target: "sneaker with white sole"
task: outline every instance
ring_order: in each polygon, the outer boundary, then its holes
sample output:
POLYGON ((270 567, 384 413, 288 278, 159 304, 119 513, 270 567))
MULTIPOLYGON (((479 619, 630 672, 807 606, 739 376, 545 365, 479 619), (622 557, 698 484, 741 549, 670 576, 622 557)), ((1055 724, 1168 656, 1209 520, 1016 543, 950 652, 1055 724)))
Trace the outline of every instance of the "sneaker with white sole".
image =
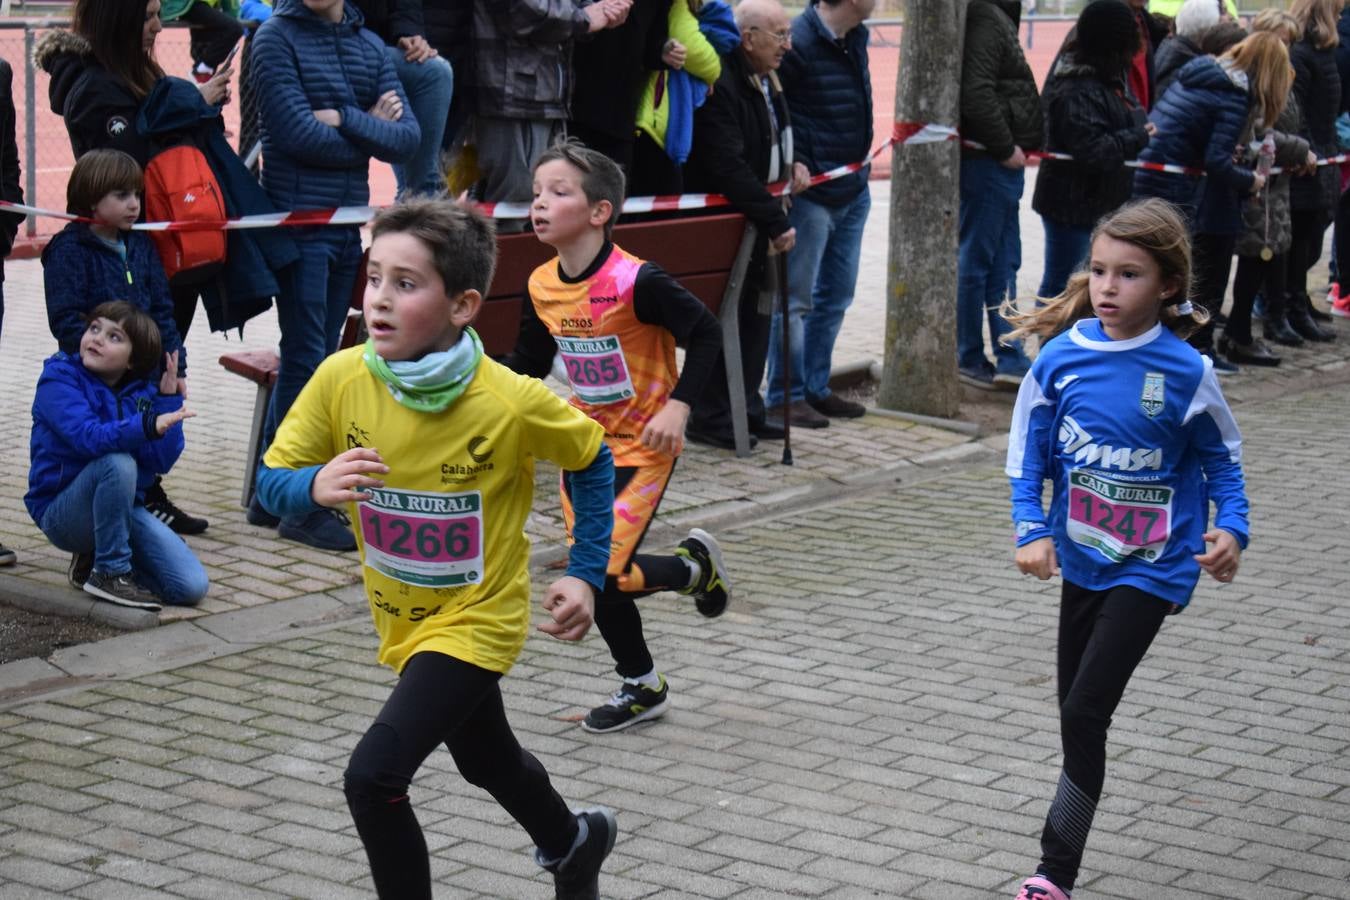
POLYGON ((715 618, 724 612, 729 601, 731 592, 731 583, 726 574, 724 559, 717 541, 708 532, 694 527, 675 550, 675 555, 695 563, 699 567, 700 576, 697 582, 679 592, 694 597, 698 611, 707 618, 715 618))
POLYGON ((606 703, 591 710, 581 722, 583 729, 593 733, 609 733, 625 729, 640 722, 651 720, 663 716, 668 706, 668 685, 663 676, 657 676, 661 679, 659 689, 654 690, 642 684, 625 680, 606 703))
POLYGON ((162 610, 162 602, 155 594, 136 583, 130 571, 118 574, 102 573, 94 569, 82 587, 85 592, 118 605, 154 611, 162 610))

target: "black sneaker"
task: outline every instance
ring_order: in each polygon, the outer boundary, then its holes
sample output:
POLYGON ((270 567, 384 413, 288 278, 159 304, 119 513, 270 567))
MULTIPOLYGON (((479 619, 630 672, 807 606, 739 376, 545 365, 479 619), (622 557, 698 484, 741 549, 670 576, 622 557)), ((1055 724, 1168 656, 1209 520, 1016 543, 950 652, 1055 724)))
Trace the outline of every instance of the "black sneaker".
POLYGON ((726 575, 725 565, 719 545, 711 535, 701 529, 695 528, 689 532, 689 536, 676 547, 675 555, 691 561, 698 565, 701 574, 698 582, 679 592, 694 596, 698 611, 706 617, 712 618, 722 615, 729 601, 732 586, 726 575))
POLYGON ((321 550, 348 552, 356 549, 356 543, 350 527, 350 521, 345 514, 337 510, 324 508, 314 511, 303 517, 293 518, 282 518, 278 527, 278 535, 285 539, 296 541, 321 550))
POLYGON ((581 723, 584 729, 593 733, 608 733, 622 730, 640 722, 658 718, 664 714, 668 705, 668 686, 663 676, 658 676, 660 680, 660 690, 653 690, 643 685, 625 680, 605 704, 591 710, 581 723))
POLYGON ((13 550, 0 543, 0 566, 7 566, 14 565, 17 561, 17 555, 13 550))
POLYGON ((602 865, 614 846, 617 835, 617 822, 614 813, 604 806, 575 811, 578 824, 578 838, 568 854, 560 860, 547 862, 541 858, 538 849, 535 853, 536 862, 554 875, 556 900, 599 900, 598 879, 602 865))
POLYGON ((180 535, 197 535, 207 530, 209 523, 206 519, 189 515, 176 506, 166 495, 160 482, 158 480, 145 491, 145 509, 168 526, 171 530, 180 535))
POLYGON ((83 590, 93 569, 94 558, 92 553, 73 553, 68 568, 68 581, 77 590, 83 590))
POLYGON ((281 522, 280 517, 274 515, 264 508, 255 492, 246 511, 246 520, 250 525, 269 528, 276 528, 281 522))
POLYGON ((162 603, 158 597, 135 582, 130 572, 113 575, 93 570, 83 585, 83 591, 118 605, 134 608, 156 611, 162 609, 162 603))

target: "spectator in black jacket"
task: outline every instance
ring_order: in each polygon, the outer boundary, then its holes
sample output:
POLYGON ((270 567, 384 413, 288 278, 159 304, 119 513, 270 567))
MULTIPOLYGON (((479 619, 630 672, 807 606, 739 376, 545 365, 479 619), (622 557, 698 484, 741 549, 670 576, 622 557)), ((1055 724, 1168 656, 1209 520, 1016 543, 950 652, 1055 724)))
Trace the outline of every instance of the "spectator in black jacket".
POLYGON ((622 25, 595 34, 590 39, 576 44, 573 55, 574 89, 568 133, 618 163, 627 177, 631 178, 637 111, 648 72, 664 68, 670 0, 638 0, 622 25))
POLYGON ((1174 33, 1163 40, 1156 51, 1154 59, 1154 92, 1159 98, 1183 65, 1202 52, 1199 42, 1200 36, 1220 20, 1220 6, 1213 0, 1186 0, 1177 13, 1174 20, 1174 33))
MULTIPOLYGON (((802 187, 807 176, 805 166, 794 166, 789 112, 775 73, 791 44, 790 19, 778 0, 743 0, 734 8, 742 42, 722 59, 722 72, 711 95, 695 114, 692 151, 686 167, 686 186, 688 190, 721 193, 757 227, 759 237, 740 299, 740 349, 746 401, 752 437, 781 438, 784 430, 767 423, 759 389, 766 361, 771 304, 776 283, 767 260, 770 245, 774 253, 787 253, 795 243, 796 233, 789 223, 782 200, 770 194, 765 184, 790 177, 802 187)), ((686 431, 689 440, 725 448, 733 448, 731 410, 723 359, 713 373, 691 415, 686 431)))
POLYGON ((439 168, 442 138, 454 91, 454 75, 450 65, 428 41, 425 35, 422 0, 354 0, 365 18, 364 26, 382 39, 421 132, 421 137, 416 154, 404 162, 393 164, 398 193, 437 193, 443 186, 443 178, 439 168))
MULTIPOLYGON (((1302 135, 1319 158, 1339 153, 1334 122, 1342 107, 1342 87, 1336 63, 1336 49, 1338 44, 1337 19, 1343 0, 1295 0, 1289 10, 1303 29, 1303 37, 1290 48, 1290 59, 1295 71, 1293 94, 1302 115, 1302 135)), ((1340 193, 1337 166, 1320 166, 1314 174, 1293 177, 1290 187, 1292 242, 1289 252, 1287 318, 1291 327, 1307 341, 1332 341, 1336 336, 1313 319, 1330 317, 1312 306, 1307 287, 1308 272, 1321 256, 1323 236, 1340 193)))
POLYGON ((1045 159, 1038 174, 1032 206, 1041 215, 1045 234, 1045 263, 1038 297, 1054 298, 1063 291, 1070 274, 1084 262, 1095 222, 1130 198, 1133 174, 1123 163, 1134 158, 1150 139, 1144 111, 1125 89, 1121 74, 1139 47, 1140 39, 1131 10, 1119 0, 1095 0, 1081 12, 1073 39, 1065 46, 1048 77, 1041 99, 1045 123, 1045 149, 1074 156, 1074 161, 1045 159))
POLYGON ((1141 41, 1140 46, 1131 60, 1126 75, 1126 81, 1131 93, 1144 109, 1151 109, 1160 93, 1156 88, 1155 75, 1155 51, 1167 35, 1167 27, 1151 16, 1148 11, 1148 0, 1125 0, 1133 11, 1141 41))
MULTIPOLYGON (((12 68, 6 60, 0 57, 0 200, 23 203, 20 166, 16 141, 16 114, 12 93, 12 68)), ((6 212, 0 214, 0 330, 3 326, 4 304, 3 298, 4 258, 10 253, 19 225, 25 218, 22 214, 6 212)), ((13 565, 16 561, 16 554, 0 542, 0 566, 13 565)))
POLYGON ((473 112, 475 89, 472 33, 473 11, 473 0, 423 0, 422 7, 424 28, 427 41, 451 67, 454 77, 454 89, 442 139, 442 149, 452 148, 473 112))

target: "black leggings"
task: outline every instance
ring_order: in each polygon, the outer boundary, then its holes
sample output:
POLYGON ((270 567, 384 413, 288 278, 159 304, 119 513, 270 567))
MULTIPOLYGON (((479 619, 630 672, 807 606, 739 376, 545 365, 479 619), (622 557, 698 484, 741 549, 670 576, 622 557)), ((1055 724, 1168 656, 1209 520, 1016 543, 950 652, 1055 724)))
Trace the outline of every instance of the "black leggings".
POLYGON ((419 652, 409 661, 386 704, 354 750, 344 777, 344 792, 359 835, 366 850, 379 897, 420 900, 432 898, 429 860, 425 840, 406 793, 414 774, 439 743, 446 744, 463 779, 486 790, 526 830, 547 859, 565 856, 575 839, 577 827, 574 816, 551 785, 546 771, 535 757, 519 745, 507 721, 498 684, 501 675, 437 652, 419 652))
MULTIPOLYGON (((645 639, 640 611, 635 601, 656 592, 680 588, 687 584, 689 570, 682 558, 671 555, 660 556, 635 553, 630 560, 630 568, 641 570, 643 588, 639 590, 622 590, 615 576, 607 575, 603 591, 595 599, 595 623, 615 660, 617 673, 623 678, 637 678, 652 671, 655 665, 645 639)), ((636 467, 616 466, 614 490, 616 494, 623 490, 638 471, 636 467)), ((570 494, 570 478, 564 472, 563 489, 570 494)))
POLYGON ((1308 272, 1321 256, 1323 235, 1329 221, 1329 213, 1324 210, 1292 211, 1291 216, 1292 243, 1288 253, 1288 274, 1287 293, 1291 309, 1304 308, 1308 296, 1307 279, 1308 272))
POLYGON ((1285 306, 1287 257, 1280 253, 1267 262, 1257 257, 1239 256, 1233 287, 1233 303, 1224 333, 1233 341, 1245 345, 1252 342, 1251 319, 1255 296, 1260 290, 1264 299, 1266 322, 1279 322, 1284 318, 1285 306))
MULTIPOLYGON (((1196 304, 1206 309, 1212 319, 1215 314, 1221 311, 1228 282, 1237 234, 1223 234, 1199 233, 1194 236, 1194 283, 1193 296, 1196 304)), ((1212 352, 1214 324, 1207 324, 1189 338, 1191 345, 1204 352, 1212 352)))
POLYGON ((1058 650, 1058 681, 1064 761, 1055 798, 1050 807, 1042 837, 1042 861, 1038 871, 1067 893, 1074 885, 1104 779, 1107 730, 1128 681, 1172 607, 1171 603, 1134 587, 1120 586, 1094 592, 1065 580, 1062 587, 1058 650))
POLYGON ((197 0, 182 14, 181 19, 190 25, 190 54, 194 63, 204 63, 214 70, 222 63, 229 52, 243 35, 243 26, 238 19, 204 2, 197 0))

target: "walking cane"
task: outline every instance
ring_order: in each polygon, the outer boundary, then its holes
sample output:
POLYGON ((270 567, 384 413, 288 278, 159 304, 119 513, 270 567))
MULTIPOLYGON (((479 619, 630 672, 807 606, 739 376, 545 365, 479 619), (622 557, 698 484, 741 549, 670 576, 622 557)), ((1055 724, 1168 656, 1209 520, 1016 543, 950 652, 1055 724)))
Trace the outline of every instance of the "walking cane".
POLYGON ((787 252, 779 252, 776 256, 778 290, 781 321, 782 395, 783 399, 782 418, 784 432, 781 464, 791 466, 793 462, 790 433, 791 358, 790 351, 790 325, 788 316, 789 300, 786 258, 787 252))

